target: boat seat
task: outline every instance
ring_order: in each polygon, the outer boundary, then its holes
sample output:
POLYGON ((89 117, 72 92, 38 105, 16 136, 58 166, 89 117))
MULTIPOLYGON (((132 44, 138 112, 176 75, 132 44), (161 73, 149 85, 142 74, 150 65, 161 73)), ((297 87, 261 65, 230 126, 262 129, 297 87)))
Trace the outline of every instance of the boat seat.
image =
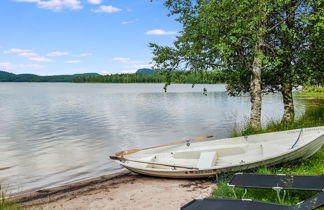
POLYGON ((182 152, 178 152, 172 153, 173 158, 178 159, 199 159, 200 157, 200 153, 202 152, 198 151, 180 151, 182 152))
POLYGON ((202 152, 200 153, 200 157, 198 161, 197 166, 200 170, 203 169, 208 169, 213 166, 217 157, 217 156, 215 151, 211 152, 202 152))

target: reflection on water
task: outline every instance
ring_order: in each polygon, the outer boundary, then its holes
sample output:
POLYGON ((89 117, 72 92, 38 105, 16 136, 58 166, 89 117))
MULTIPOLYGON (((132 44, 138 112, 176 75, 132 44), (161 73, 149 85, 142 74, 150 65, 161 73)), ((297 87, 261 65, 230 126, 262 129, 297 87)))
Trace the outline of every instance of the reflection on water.
MULTIPOLYGON (((193 89, 188 85, 171 85, 167 94, 163 92, 163 84, 64 84, 42 83, 0 83, 0 178, 0 184, 6 184, 11 191, 22 191, 53 186, 111 173, 121 169, 120 166, 108 159, 109 155, 121 150, 151 146, 174 141, 209 135, 213 135, 219 138, 228 136, 235 125, 243 122, 249 115, 250 103, 248 97, 229 97, 224 91, 224 85, 198 85, 193 89), (207 87, 208 95, 204 96, 202 92, 202 87, 207 87)), ((273 119, 279 119, 283 113, 283 109, 280 95, 266 95, 263 102, 263 122, 273 119)), ((296 106, 303 112, 303 106, 297 101, 296 106)))

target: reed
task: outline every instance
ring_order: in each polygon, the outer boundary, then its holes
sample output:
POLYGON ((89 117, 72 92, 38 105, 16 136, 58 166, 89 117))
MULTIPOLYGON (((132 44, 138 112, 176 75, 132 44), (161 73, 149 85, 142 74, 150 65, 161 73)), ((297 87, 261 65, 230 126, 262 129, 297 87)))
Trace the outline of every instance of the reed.
POLYGON ((0 209, 3 210, 21 210, 23 209, 20 205, 10 201, 6 198, 6 192, 4 188, 0 185, 0 209))

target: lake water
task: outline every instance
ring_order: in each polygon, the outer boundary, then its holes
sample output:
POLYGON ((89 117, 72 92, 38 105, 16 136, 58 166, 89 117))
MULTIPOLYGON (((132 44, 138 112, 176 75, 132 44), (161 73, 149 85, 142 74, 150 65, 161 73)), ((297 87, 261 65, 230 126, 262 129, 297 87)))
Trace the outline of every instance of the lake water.
MULTIPOLYGON (((163 93, 163 84, 84 84, 62 83, 0 83, 0 184, 4 185, 10 192, 30 190, 60 185, 115 172, 122 169, 119 165, 107 158, 117 151, 152 146, 179 140, 183 140, 202 136, 213 135, 217 138, 227 137, 236 125, 240 125, 249 117, 250 104, 249 97, 231 97, 226 94, 224 85, 196 85, 194 89, 189 85, 170 85, 168 93, 163 93), (201 91, 206 86, 209 95, 204 96, 201 91)), ((279 119, 283 112, 282 99, 280 94, 272 94, 264 97, 263 104, 263 122, 273 119, 279 119)), ((304 111, 302 101, 296 101, 296 105, 300 113, 304 111)))

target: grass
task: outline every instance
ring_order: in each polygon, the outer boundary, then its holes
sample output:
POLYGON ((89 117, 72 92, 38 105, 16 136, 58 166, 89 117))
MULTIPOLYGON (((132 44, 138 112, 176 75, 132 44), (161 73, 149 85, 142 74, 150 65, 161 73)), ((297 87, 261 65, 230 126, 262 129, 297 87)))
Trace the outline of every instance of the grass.
POLYGON ((11 202, 6 199, 6 197, 5 193, 3 189, 0 184, 0 210, 22 210, 23 208, 18 204, 11 202))
POLYGON ((295 95, 298 96, 313 97, 324 97, 324 93, 318 92, 296 92, 295 95))
POLYGON ((304 86, 302 91, 298 92, 295 92, 295 95, 300 96, 307 96, 320 97, 324 97, 324 87, 305 86, 304 86))
POLYGON ((319 105, 315 106, 309 106, 306 110, 304 115, 298 119, 292 122, 288 122, 274 121, 270 122, 266 127, 260 130, 257 130, 253 128, 248 124, 244 127, 240 129, 235 129, 232 134, 232 138, 233 137, 256 134, 272 132, 287 130, 302 128, 312 127, 323 126, 324 124, 324 105, 319 105))
MULTIPOLYGON (((242 197, 255 200, 293 205, 319 192, 299 191, 287 191, 284 200, 279 201, 276 193, 274 190, 260 189, 248 189, 245 194, 245 189, 239 188, 233 188, 226 186, 231 177, 232 179, 233 173, 229 173, 223 174, 217 177, 217 189, 213 193, 213 197, 220 198, 242 198, 242 197)), ((324 105, 322 104, 316 106, 309 106, 306 110, 305 114, 300 118, 291 123, 277 122, 272 122, 261 130, 255 130, 248 126, 239 131, 237 130, 233 132, 232 136, 237 136, 271 132, 294 129, 306 127, 324 126, 324 105)), ((311 157, 305 160, 300 160, 271 167, 261 167, 253 170, 245 171, 250 172, 264 174, 282 174, 305 175, 315 175, 324 174, 324 166, 323 162, 324 158, 324 147, 321 150, 311 157)))
POLYGON ((324 87, 320 87, 310 86, 304 86, 303 89, 304 92, 311 92, 324 93, 324 87))
MULTIPOLYGON (((213 196, 219 198, 240 198, 244 195, 244 198, 269 202, 280 203, 294 205, 299 202, 310 197, 319 192, 299 191, 287 191, 285 198, 282 202, 279 202, 276 192, 274 190, 262 189, 248 189, 245 195, 244 194, 245 189, 241 188, 235 188, 235 195, 232 188, 227 186, 228 182, 233 175, 229 173, 228 174, 224 174, 219 177, 218 176, 217 189, 213 192, 213 196)), ((248 172, 263 174, 288 174, 297 175, 301 174, 306 175, 318 175, 324 173, 324 166, 323 162, 324 158, 324 149, 320 149, 322 150, 318 152, 312 157, 302 161, 296 161, 292 163, 283 164, 279 166, 269 167, 263 167, 253 170, 249 170, 248 172)))

